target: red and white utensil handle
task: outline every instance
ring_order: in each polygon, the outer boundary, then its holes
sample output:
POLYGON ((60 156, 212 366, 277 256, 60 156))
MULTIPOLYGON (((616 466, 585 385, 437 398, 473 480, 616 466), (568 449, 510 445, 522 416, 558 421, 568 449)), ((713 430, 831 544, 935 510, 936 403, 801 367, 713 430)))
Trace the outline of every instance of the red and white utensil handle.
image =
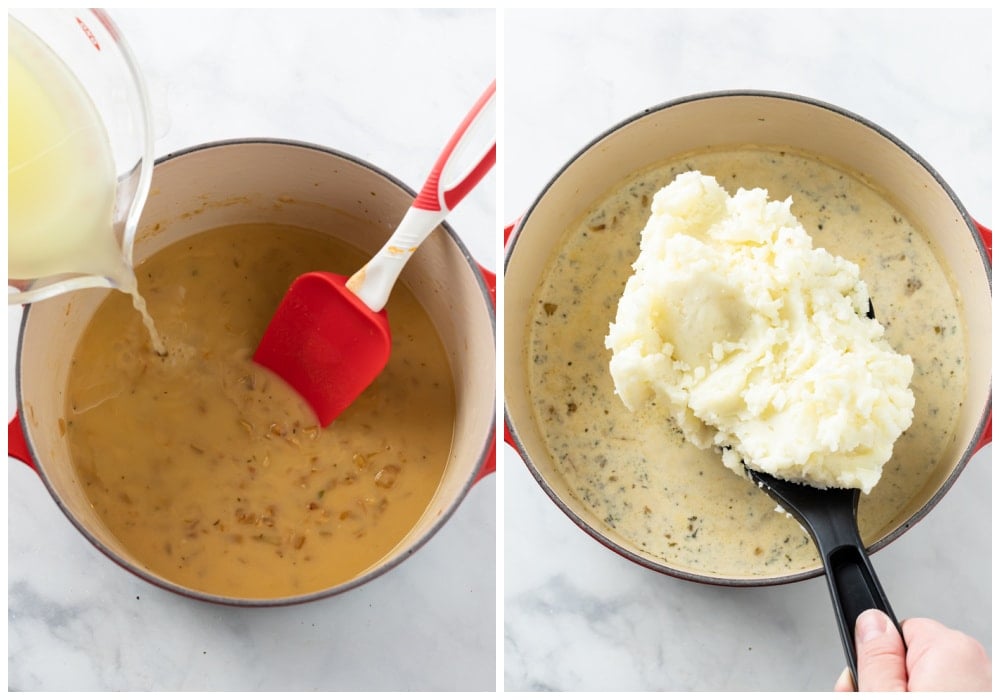
POLYGON ((496 162, 495 115, 496 85, 494 80, 466 116, 441 153, 422 189, 393 234, 369 262, 349 279, 346 286, 370 308, 377 312, 383 308, 402 269, 415 250, 465 196, 477 185, 496 162))

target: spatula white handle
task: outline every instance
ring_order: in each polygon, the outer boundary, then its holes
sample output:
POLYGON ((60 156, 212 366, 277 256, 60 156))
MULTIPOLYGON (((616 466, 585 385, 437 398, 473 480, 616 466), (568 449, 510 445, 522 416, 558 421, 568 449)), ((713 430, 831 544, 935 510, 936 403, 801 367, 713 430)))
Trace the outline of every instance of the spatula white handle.
POLYGON ((495 121, 495 80, 487 89, 464 119, 443 150, 419 194, 390 238, 368 263, 349 279, 346 286, 376 313, 383 308, 403 267, 417 248, 494 165, 496 160, 495 121), (478 143, 482 143, 484 131, 489 141, 469 159, 468 152, 478 143))

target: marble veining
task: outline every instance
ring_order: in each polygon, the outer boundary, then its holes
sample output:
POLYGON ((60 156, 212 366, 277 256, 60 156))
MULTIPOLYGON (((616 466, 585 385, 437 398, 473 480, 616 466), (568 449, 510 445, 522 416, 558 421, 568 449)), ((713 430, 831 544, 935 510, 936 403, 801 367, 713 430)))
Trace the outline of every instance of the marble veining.
MULTIPOLYGON (((991 40, 989 11, 789 10, 659 10, 508 11, 504 13, 505 176, 502 207, 506 222, 515 220, 570 157, 607 129, 646 108, 690 94, 719 90, 754 89, 796 93, 844 107, 886 128, 933 165, 976 219, 991 225, 991 40)), ((580 530, 542 492, 514 450, 504 446, 504 468, 504 687, 508 690, 596 690, 829 691, 845 664, 824 579, 819 578, 779 587, 740 589, 699 585, 646 570, 612 553, 580 530)), ((929 616, 968 632, 991 649, 991 446, 974 456, 950 491, 923 521, 872 559, 898 617, 929 616)))
MULTIPOLYGON (((491 475, 476 485, 433 539, 395 569, 366 585, 335 597, 287 608, 239 609, 193 601, 155 587, 121 569, 93 548, 60 512, 37 476, 23 465, 8 460, 8 687, 12 690, 141 691, 492 690, 496 684, 496 478, 491 475)), ((364 159, 418 190, 449 135, 496 73, 494 10, 110 10, 143 68, 153 103, 157 156, 212 140, 248 137, 286 138, 320 144, 364 159)), ((475 259, 489 269, 496 269, 496 174, 491 172, 448 219, 475 259)), ((8 312, 8 417, 14 413, 14 361, 20 313, 15 307, 8 312)))
MULTIPOLYGON (((158 155, 214 139, 261 136, 310 140, 362 157, 418 188, 448 131, 503 63, 502 166, 455 212, 452 222, 477 260, 496 270, 496 194, 504 223, 515 219, 567 159, 603 130, 642 109, 689 93, 749 87, 799 93, 843 106, 889 129, 933 165, 979 221, 992 224, 990 11, 731 10, 555 11, 502 10, 502 47, 494 52, 494 10, 346 11, 112 10, 143 66, 153 96, 158 155), (428 93, 427 78, 445 76, 439 89, 428 93)), ((219 607, 182 598, 142 582, 105 559, 68 523, 34 473, 10 460, 8 479, 8 687, 12 690, 490 690, 499 682, 506 690, 830 690, 844 663, 822 578, 775 588, 735 589, 697 585, 649 571, 620 558, 577 529, 543 493, 513 450, 504 446, 500 456, 504 500, 501 569, 495 554, 497 477, 478 483, 436 537, 394 571, 344 595, 300 606, 260 610, 219 607), (499 640, 494 604, 501 589, 503 622, 499 640)), ((976 454, 950 492, 922 523, 872 559, 899 617, 932 616, 975 635, 991 650, 991 446, 976 454)), ((8 416, 14 412, 13 368, 19 312, 8 312, 8 416)))

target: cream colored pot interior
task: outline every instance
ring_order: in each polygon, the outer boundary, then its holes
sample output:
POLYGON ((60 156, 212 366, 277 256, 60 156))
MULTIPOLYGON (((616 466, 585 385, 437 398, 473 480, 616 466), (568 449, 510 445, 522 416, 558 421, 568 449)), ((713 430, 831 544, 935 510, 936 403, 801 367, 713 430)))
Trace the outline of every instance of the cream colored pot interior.
MULTIPOLYGON (((244 222, 284 223, 317 230, 341 239, 366 252, 374 253, 394 229, 414 197, 382 174, 341 155, 302 145, 268 142, 240 142, 197 149, 158 163, 137 239, 134 261, 139 262, 171 243, 218 226, 244 222)), ((483 282, 467 253, 443 228, 436 230, 413 256, 400 277, 429 312, 447 350, 456 387, 457 415, 452 450, 443 481, 423 516, 404 541, 342 590, 395 564, 427 539, 459 503, 493 445, 495 355, 492 310, 483 282)), ((22 415, 35 461, 54 497, 80 529, 111 555, 151 579, 159 579, 131 558, 93 513, 70 465, 67 445, 58 428, 63 412, 70 356, 93 313, 108 292, 90 289, 30 306, 23 329, 19 379, 22 415)))
POLYGON ((527 390, 524 319, 528 317, 533 292, 556 245, 567 226, 602 195, 627 176, 673 156, 708 146, 775 145, 810 152, 859 172, 878 185, 929 236, 941 262, 950 273, 964 312, 971 366, 968 396, 963 406, 957 434, 939 468, 922 491, 877 538, 876 548, 887 543, 928 510, 969 458, 982 432, 990 401, 991 294, 982 251, 977 245, 973 225, 945 185, 912 154, 872 126, 832 108, 788 96, 730 94, 697 97, 652 111, 612 131, 588 147, 554 179, 521 221, 504 271, 505 407, 519 446, 541 484, 574 519, 639 563, 651 563, 630 544, 617 537, 577 502, 554 467, 533 418, 527 390))

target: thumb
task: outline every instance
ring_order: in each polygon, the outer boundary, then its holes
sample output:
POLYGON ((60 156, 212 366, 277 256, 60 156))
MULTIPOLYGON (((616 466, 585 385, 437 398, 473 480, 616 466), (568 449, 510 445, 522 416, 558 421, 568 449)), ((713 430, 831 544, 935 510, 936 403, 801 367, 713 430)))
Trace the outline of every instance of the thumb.
POLYGON ((889 617, 877 609, 865 610, 858 618, 855 627, 855 637, 858 671, 858 683, 860 691, 905 691, 907 687, 906 652, 902 639, 889 617))

